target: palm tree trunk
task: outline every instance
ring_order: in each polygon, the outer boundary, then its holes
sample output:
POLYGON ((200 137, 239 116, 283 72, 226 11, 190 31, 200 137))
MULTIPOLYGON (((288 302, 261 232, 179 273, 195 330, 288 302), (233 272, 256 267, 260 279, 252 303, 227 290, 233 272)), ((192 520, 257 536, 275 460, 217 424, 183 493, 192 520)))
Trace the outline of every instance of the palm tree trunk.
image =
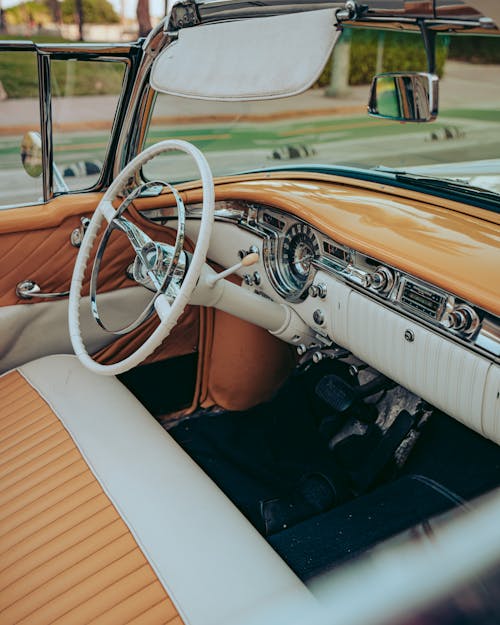
POLYGON ((79 40, 82 41, 84 40, 83 33, 84 20, 83 11, 83 1, 81 0, 76 0, 76 10, 79 29, 79 40))
POLYGON ((139 30, 139 37, 144 37, 150 32, 152 28, 149 10, 149 0, 138 0, 137 4, 137 8, 136 12, 139 30))

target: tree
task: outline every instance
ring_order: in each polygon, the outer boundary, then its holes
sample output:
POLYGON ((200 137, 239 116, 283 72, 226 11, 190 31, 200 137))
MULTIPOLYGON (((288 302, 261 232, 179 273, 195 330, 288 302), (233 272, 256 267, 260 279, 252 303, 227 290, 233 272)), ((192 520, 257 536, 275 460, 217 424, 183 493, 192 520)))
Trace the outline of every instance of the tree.
POLYGON ((62 19, 61 14, 61 8, 59 0, 47 0, 46 3, 51 13, 53 22, 56 24, 60 24, 62 19))
POLYGON ((138 0, 136 12, 139 30, 139 37, 145 37, 151 31, 152 27, 150 16, 149 7, 149 0, 138 0))
POLYGON ((75 0, 75 4, 77 20, 78 25, 79 29, 79 40, 82 41, 84 40, 83 29, 84 31, 84 17, 83 4, 83 0, 75 0))
POLYGON ((82 23, 97 24, 119 23, 119 17, 108 0, 63 0, 61 4, 62 19, 64 23, 75 23, 79 18, 79 3, 81 7, 82 17, 82 23))

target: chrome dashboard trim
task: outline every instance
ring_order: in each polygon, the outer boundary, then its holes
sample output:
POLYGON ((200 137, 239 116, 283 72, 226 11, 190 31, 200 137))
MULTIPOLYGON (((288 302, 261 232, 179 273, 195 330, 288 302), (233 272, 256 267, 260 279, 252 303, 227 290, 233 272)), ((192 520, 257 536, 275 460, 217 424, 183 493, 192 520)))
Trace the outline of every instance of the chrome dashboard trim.
POLYGON ((496 323, 487 315, 482 321, 481 327, 476 340, 476 346, 482 349, 487 353, 491 353, 496 357, 496 361, 500 361, 500 325, 496 323))

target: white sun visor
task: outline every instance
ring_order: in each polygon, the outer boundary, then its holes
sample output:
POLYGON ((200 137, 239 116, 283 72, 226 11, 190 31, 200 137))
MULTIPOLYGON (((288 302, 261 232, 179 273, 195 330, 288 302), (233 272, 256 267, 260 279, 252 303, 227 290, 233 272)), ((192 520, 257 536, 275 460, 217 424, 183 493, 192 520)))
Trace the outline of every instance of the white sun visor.
POLYGON ((161 52, 152 67, 150 82, 155 90, 172 95, 201 99, 229 101, 259 100, 285 97, 301 93, 313 84, 323 69, 340 34, 335 25, 335 13, 333 9, 328 9, 276 16, 233 21, 197 26, 180 30, 178 39, 161 52))

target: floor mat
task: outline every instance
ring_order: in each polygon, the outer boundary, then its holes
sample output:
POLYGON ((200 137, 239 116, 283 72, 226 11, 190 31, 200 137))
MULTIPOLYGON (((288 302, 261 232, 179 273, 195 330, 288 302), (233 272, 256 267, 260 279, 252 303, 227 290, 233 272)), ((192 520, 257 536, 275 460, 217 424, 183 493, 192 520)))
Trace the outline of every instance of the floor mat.
POLYGON ((462 504, 461 500, 452 493, 427 478, 420 476, 407 476, 394 482, 383 486, 372 492, 269 538, 269 542, 290 567, 303 581, 307 581, 364 552, 381 542, 398 534, 430 518, 462 504))
POLYGON ((444 485, 465 499, 470 499, 497 487, 500 482, 500 446, 474 432, 457 421, 440 412, 436 411, 423 429, 421 437, 403 469, 404 473, 422 474, 444 485))
POLYGON ((288 524, 283 508, 290 507, 290 517, 296 522, 313 514, 324 511, 347 497, 343 476, 344 472, 335 462, 311 415, 311 395, 307 387, 311 381, 295 376, 282 390, 275 400, 243 413, 222 413, 186 420, 168 431, 263 534, 268 534, 288 524))

